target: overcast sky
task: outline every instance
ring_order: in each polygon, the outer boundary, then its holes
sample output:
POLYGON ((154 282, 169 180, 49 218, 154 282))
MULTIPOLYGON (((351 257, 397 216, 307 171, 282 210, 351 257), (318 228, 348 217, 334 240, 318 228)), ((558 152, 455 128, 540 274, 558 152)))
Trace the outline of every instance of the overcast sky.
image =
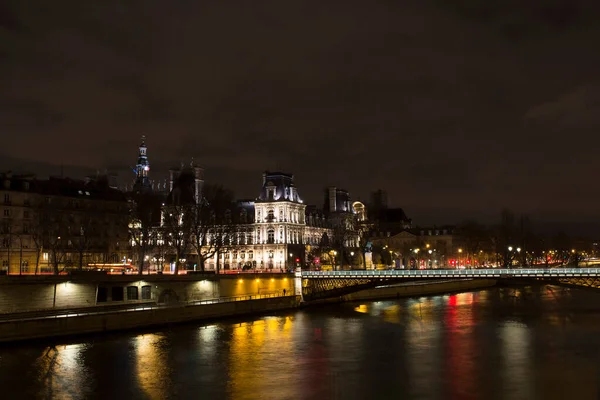
POLYGON ((453 223, 468 216, 488 219, 504 207, 542 219, 600 221, 598 173, 600 169, 600 0, 456 0, 232 1, 96 0, 49 1, 5 0, 0 7, 0 168, 57 174, 62 162, 73 175, 107 168, 119 171, 122 182, 131 178, 141 134, 147 135, 153 177, 164 177, 169 166, 192 157, 206 168, 206 180, 226 184, 240 197, 256 197, 265 168, 294 172, 301 196, 321 206, 323 186, 333 185, 348 189, 354 197, 366 200, 371 189, 387 189, 392 205, 402 207, 417 223, 453 223))

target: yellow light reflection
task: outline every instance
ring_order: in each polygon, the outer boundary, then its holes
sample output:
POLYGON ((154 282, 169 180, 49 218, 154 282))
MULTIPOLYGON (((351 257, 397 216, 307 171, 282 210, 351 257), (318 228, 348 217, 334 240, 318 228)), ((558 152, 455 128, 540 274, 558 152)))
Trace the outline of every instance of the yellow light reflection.
POLYGON ((163 399, 168 396, 167 389, 170 385, 170 375, 167 369, 168 362, 165 358, 165 355, 161 349, 160 343, 163 337, 156 334, 148 334, 138 336, 133 339, 136 353, 136 375, 141 389, 147 394, 150 399, 163 399))
POLYGON ((81 359, 81 354, 84 347, 83 343, 56 347, 47 347, 36 361, 43 373, 40 378, 45 381, 46 391, 44 397, 49 396, 51 399, 55 395, 60 396, 61 399, 78 399, 86 397, 85 388, 87 387, 84 373, 85 369, 81 359))
POLYGON ((257 377, 267 377, 269 371, 276 364, 278 372, 291 377, 295 374, 293 363, 277 364, 280 355, 290 354, 293 348, 293 340, 291 334, 292 321, 287 318, 275 317, 266 317, 265 319, 248 323, 243 323, 233 327, 230 351, 229 374, 228 389, 231 393, 231 397, 236 399, 253 398, 259 393, 269 393, 277 398, 289 398, 294 390, 293 385, 286 385, 266 379, 257 379, 257 377))
POLYGON ((366 304, 364 304, 359 306, 355 308, 354 307, 354 311, 362 313, 368 313, 368 308, 366 304))
POLYGON ((400 316, 399 318, 400 310, 400 306, 396 304, 388 307, 383 310, 382 313, 384 321, 387 322, 396 324, 400 324, 400 316))

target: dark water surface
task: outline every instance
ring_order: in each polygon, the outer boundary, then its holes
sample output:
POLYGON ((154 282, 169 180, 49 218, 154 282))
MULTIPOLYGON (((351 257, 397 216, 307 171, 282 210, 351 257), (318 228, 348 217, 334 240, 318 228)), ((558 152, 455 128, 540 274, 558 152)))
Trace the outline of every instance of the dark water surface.
POLYGON ((0 399, 54 398, 59 399, 436 399, 598 399, 600 394, 600 291, 540 286, 521 288, 501 288, 451 295, 336 305, 238 321, 229 321, 208 325, 182 325, 150 333, 124 333, 56 342, 56 346, 37 343, 0 348, 0 399))

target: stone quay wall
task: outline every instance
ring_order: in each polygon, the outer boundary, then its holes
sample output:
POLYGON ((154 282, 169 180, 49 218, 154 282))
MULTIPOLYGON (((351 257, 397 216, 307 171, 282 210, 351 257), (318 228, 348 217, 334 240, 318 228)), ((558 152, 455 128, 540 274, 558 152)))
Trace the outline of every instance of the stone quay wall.
POLYGON ((183 275, 179 276, 163 275, 124 275, 120 276, 97 274, 75 274, 71 276, 0 276, 0 314, 47 310, 56 310, 103 306, 127 306, 139 303, 164 304, 172 305, 219 298, 252 295, 269 295, 274 294, 283 295, 284 288, 288 295, 294 293, 294 275, 279 274, 201 275, 183 275))

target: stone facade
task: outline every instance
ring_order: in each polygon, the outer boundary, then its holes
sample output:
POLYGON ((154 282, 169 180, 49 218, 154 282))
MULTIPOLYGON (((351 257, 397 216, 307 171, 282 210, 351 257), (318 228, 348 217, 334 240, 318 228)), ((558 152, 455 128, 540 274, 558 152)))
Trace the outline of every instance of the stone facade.
POLYGON ((86 266, 97 263, 119 263, 127 254, 127 235, 128 207, 124 195, 110 185, 108 177, 103 177, 81 181, 64 178, 52 178, 42 181, 32 176, 14 175, 6 172, 0 176, 0 206, 2 210, 0 225, 0 250, 1 270, 10 274, 22 274, 48 272, 86 266))

